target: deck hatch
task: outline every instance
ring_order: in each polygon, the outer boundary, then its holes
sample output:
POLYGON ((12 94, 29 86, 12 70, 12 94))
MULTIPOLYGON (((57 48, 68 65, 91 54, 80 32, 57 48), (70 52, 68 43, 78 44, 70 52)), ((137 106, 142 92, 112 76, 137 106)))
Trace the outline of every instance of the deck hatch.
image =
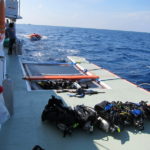
MULTIPOLYGON (((63 75, 70 76, 88 76, 73 64, 65 63, 55 64, 33 63, 22 63, 23 68, 24 76, 31 77, 41 76, 51 75, 49 76, 54 75, 59 76, 63 75)), ((27 83, 28 89, 33 90, 49 90, 46 88, 42 88, 39 84, 38 85, 39 81, 43 81, 43 80, 36 80, 38 81, 32 80, 28 80, 27 83)), ((88 88, 104 88, 91 79, 87 79, 87 80, 86 84, 90 87, 88 88)), ((43 82, 48 81, 50 83, 51 81, 54 82, 60 82, 60 80, 44 80, 45 81, 43 82)), ((54 89, 58 89, 56 88, 50 88, 50 90, 54 89)), ((63 80, 62 81, 63 83, 63 80)))
POLYGON ((30 64, 26 63, 25 65, 24 63, 24 67, 28 75, 33 76, 48 75, 85 75, 76 68, 75 69, 74 65, 66 64, 30 64))

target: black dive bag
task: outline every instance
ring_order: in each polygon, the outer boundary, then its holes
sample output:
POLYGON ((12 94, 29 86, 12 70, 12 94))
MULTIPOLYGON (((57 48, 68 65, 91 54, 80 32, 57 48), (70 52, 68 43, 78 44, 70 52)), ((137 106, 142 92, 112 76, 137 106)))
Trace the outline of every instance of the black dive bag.
POLYGON ((73 110, 69 107, 64 106, 63 102, 61 101, 63 100, 58 99, 53 96, 52 96, 51 100, 50 98, 48 104, 46 105, 44 111, 43 109, 42 115, 41 117, 42 121, 46 121, 46 120, 52 123, 55 123, 58 128, 63 131, 64 138, 67 134, 71 134, 73 129, 74 127, 75 129, 75 124, 77 123, 76 120, 75 114, 73 110))

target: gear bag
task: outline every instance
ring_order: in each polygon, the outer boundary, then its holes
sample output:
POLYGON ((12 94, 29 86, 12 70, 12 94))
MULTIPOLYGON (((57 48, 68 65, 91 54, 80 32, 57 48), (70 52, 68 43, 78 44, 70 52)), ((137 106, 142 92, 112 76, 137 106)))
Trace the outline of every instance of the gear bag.
POLYGON ((69 107, 64 106, 63 102, 61 101, 63 100, 58 99, 53 96, 52 96, 51 100, 50 98, 48 104, 46 105, 44 110, 43 111, 41 118, 42 118, 42 121, 47 121, 45 120, 52 122, 50 123, 55 123, 58 128, 64 132, 64 136, 66 136, 66 134, 70 134, 72 133, 72 129, 78 127, 74 125, 77 124, 77 123, 74 111, 69 107))
POLYGON ((93 130, 93 128, 97 118, 96 117, 97 115, 94 109, 90 107, 83 105, 77 105, 74 109, 74 110, 76 113, 77 119, 81 127, 85 129, 85 130, 89 130, 91 133, 93 130))

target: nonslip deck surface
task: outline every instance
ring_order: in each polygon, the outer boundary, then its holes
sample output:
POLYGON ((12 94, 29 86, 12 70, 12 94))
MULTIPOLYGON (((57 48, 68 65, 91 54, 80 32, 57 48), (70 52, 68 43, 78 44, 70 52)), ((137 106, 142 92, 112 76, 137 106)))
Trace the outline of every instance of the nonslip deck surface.
POLYGON ((62 98, 67 105, 74 106, 78 104, 84 104, 92 107, 99 102, 103 100, 114 101, 112 100, 130 101, 137 102, 143 100, 150 102, 150 93, 126 81, 104 69, 100 68, 90 63, 83 58, 77 57, 69 57, 77 62, 83 67, 87 69, 94 74, 101 76, 102 81, 111 88, 109 89, 100 89, 100 91, 106 92, 91 96, 87 96, 87 95, 83 98, 70 97, 65 93, 61 93, 56 95, 55 91, 27 91, 26 82, 22 80, 23 74, 17 56, 8 56, 7 61, 7 70, 9 77, 13 80, 14 96, 14 114, 9 121, 7 121, 0 132, 0 150, 31 150, 34 145, 40 145, 47 150, 107 150, 139 150, 143 149, 145 150, 149 150, 150 134, 150 121, 145 123, 145 130, 140 133, 136 133, 133 128, 129 128, 125 130, 120 133, 111 134, 105 133, 97 129, 91 134, 81 131, 75 130, 72 135, 65 138, 62 137, 61 131, 57 130, 55 126, 50 125, 47 123, 41 123, 41 114, 49 98, 52 95, 62 98))

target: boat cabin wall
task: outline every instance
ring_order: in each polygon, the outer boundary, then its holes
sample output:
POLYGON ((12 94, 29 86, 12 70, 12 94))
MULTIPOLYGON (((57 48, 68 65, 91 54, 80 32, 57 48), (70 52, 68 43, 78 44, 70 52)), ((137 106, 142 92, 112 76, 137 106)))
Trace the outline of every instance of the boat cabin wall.
POLYGON ((6 6, 6 18, 13 19, 11 20, 21 19, 20 14, 20 1, 16 0, 5 0, 6 6))

